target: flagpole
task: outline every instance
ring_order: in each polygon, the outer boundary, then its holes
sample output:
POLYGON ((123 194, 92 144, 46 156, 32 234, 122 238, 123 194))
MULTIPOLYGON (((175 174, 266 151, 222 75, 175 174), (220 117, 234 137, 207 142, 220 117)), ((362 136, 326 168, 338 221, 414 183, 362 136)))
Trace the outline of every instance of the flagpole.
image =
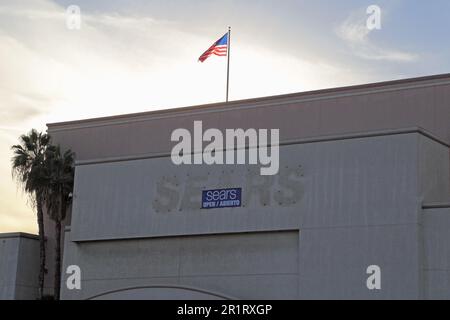
POLYGON ((230 60, 231 34, 231 27, 228 27, 228 36, 227 47, 227 61, 227 75, 226 94, 226 102, 230 101, 229 100, 229 74, 230 60))

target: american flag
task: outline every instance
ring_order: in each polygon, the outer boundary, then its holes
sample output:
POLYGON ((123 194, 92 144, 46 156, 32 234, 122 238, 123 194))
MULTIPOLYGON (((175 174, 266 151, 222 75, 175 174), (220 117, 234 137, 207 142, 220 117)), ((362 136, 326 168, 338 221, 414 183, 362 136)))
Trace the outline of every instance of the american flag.
POLYGON ((201 62, 203 62, 213 54, 219 56, 227 56, 228 46, 228 33, 225 34, 225 35, 218 40, 208 49, 200 56, 198 60, 201 62))

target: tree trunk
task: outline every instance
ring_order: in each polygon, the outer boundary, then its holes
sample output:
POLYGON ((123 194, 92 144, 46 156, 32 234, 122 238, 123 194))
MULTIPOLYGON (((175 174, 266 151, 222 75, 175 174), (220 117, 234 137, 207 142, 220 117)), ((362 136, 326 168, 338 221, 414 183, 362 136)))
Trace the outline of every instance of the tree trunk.
POLYGON ((56 240, 55 249, 56 250, 55 255, 55 268, 54 289, 54 299, 59 301, 60 297, 61 275, 61 219, 57 218, 55 222, 55 236, 56 240))
POLYGON ((42 200, 40 196, 36 195, 37 214, 38 230, 39 237, 40 255, 40 265, 38 281, 39 294, 38 298, 43 300, 44 292, 44 282, 46 270, 46 257, 45 238, 44 219, 44 215, 42 205, 42 200))

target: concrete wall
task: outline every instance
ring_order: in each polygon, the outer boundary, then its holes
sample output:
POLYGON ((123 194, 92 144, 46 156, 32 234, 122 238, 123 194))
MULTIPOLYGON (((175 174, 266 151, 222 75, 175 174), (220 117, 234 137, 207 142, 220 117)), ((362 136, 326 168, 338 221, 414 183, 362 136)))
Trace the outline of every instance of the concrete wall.
POLYGON ((2 237, 0 240, 0 258, 1 256, 0 265, 0 299, 14 299, 15 293, 15 284, 16 276, 17 264, 19 249, 19 243, 20 241, 18 237, 2 237))
POLYGON ((275 176, 260 177, 259 166, 227 166, 189 165, 175 166, 169 157, 107 163, 102 163, 76 166, 72 226, 72 240, 79 241, 109 239, 237 232, 247 232, 298 229, 300 225, 307 228, 356 225, 402 224, 415 223, 417 219, 417 175, 418 133, 330 141, 284 146, 280 148, 280 173, 275 176), (245 208, 224 209, 213 211, 201 211, 201 191, 229 187, 243 187, 245 208))
POLYGON ((104 294, 108 297, 154 297, 176 287, 179 291, 175 295, 201 291, 213 296, 249 299, 311 299, 315 298, 346 299, 417 299, 423 297, 423 275, 420 263, 423 252, 420 237, 419 219, 423 197, 433 200, 438 192, 429 191, 427 179, 419 179, 419 172, 428 172, 436 163, 423 160, 429 158, 420 156, 421 149, 428 148, 429 157, 433 158, 447 147, 416 132, 389 135, 379 134, 368 137, 296 144, 280 147, 281 167, 278 177, 262 178, 249 167, 243 166, 229 168, 193 166, 174 167, 169 157, 108 163, 77 165, 72 224, 65 250, 64 265, 78 264, 82 270, 82 291, 63 289, 63 299, 86 298, 104 294), (241 208, 201 211, 199 194, 202 189, 212 189, 219 187, 243 187, 245 207, 241 208), (382 268, 383 290, 370 292, 366 286, 366 267, 377 264, 382 268), (170 181, 164 186, 179 196, 167 199, 168 192, 158 193, 160 181, 170 181), (164 208, 154 205, 157 199, 167 204, 164 208), (280 185, 282 175, 290 178, 280 185), (286 181, 290 183, 291 192, 286 190, 286 181))
POLYGON ((422 135, 418 135, 419 142, 418 157, 419 173, 418 171, 419 186, 421 199, 423 203, 437 203, 447 202, 450 198, 450 157, 449 146, 441 143, 438 143, 422 135))
POLYGON ((11 233, 7 234, 0 234, 0 300, 32 300, 37 298, 38 294, 39 253, 39 243, 36 236, 19 233, 11 233))
POLYGON ((419 218, 419 239, 420 251, 419 255, 420 259, 419 264, 421 268, 421 275, 423 287, 421 294, 422 298, 427 299, 450 299, 450 248, 449 244, 450 226, 450 171, 450 155, 448 146, 433 142, 421 136, 419 139, 419 181, 420 195, 423 205, 423 209, 419 218))
POLYGON ((265 232, 259 233, 211 235, 118 241, 78 243, 66 241, 66 255, 64 261, 65 268, 71 264, 79 264, 82 271, 82 290, 63 290, 63 299, 83 299, 107 293, 114 290, 128 291, 127 296, 117 295, 116 297, 126 298, 139 297, 139 290, 133 292, 130 288, 141 287, 156 288, 151 296, 146 295, 145 298, 167 298, 165 291, 169 289, 177 298, 179 290, 185 291, 184 298, 199 298, 199 293, 203 293, 203 297, 228 298, 291 298, 297 296, 298 286, 298 231, 287 231, 285 232, 265 232))
POLYGON ((449 248, 441 243, 446 241, 447 211, 432 211, 427 204, 448 202, 450 191, 449 151, 450 135, 450 74, 430 77, 233 102, 228 103, 69 122, 48 125, 54 141, 77 152, 76 178, 71 229, 65 242, 64 265, 78 264, 82 269, 82 291, 68 291, 63 283, 63 298, 160 298, 170 296, 188 298, 255 298, 412 299, 445 297, 450 288, 445 261, 449 248), (280 129, 280 175, 262 178, 257 173, 259 167, 237 166, 173 166, 168 156, 173 145, 169 135, 177 128, 191 129, 195 120, 202 120, 204 129, 249 128, 280 129), (205 211, 199 210, 201 190, 217 187, 243 187, 244 203, 242 208, 205 211), (369 291, 366 286, 366 267, 377 264, 382 269, 382 291, 369 291))
POLYGON ((424 274, 424 284, 425 282, 424 295, 426 299, 450 299, 450 210, 450 204, 447 204, 446 207, 438 208, 431 208, 424 210, 422 227, 423 226, 424 251, 425 253, 422 266, 424 274))

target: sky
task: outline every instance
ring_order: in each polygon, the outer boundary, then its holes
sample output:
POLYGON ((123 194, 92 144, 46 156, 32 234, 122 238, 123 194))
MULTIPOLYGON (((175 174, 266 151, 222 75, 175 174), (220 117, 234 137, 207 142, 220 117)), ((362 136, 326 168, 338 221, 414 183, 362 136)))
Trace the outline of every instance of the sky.
POLYGON ((446 0, 347 0, 343 1, 305 0, 220 0, 124 0, 0 0, 0 232, 37 232, 33 209, 11 176, 10 160, 12 156, 10 146, 17 143, 19 135, 33 129, 46 130, 46 123, 202 104, 223 101, 225 97, 226 73, 226 57, 212 57, 202 64, 197 61, 198 57, 231 26, 230 100, 234 100, 444 73, 450 73, 450 45, 448 39, 450 27, 450 1, 446 0), (371 4, 380 7, 381 29, 367 29, 367 9, 371 4), (80 9, 81 25, 79 29, 67 28, 67 8, 72 4, 80 9))

